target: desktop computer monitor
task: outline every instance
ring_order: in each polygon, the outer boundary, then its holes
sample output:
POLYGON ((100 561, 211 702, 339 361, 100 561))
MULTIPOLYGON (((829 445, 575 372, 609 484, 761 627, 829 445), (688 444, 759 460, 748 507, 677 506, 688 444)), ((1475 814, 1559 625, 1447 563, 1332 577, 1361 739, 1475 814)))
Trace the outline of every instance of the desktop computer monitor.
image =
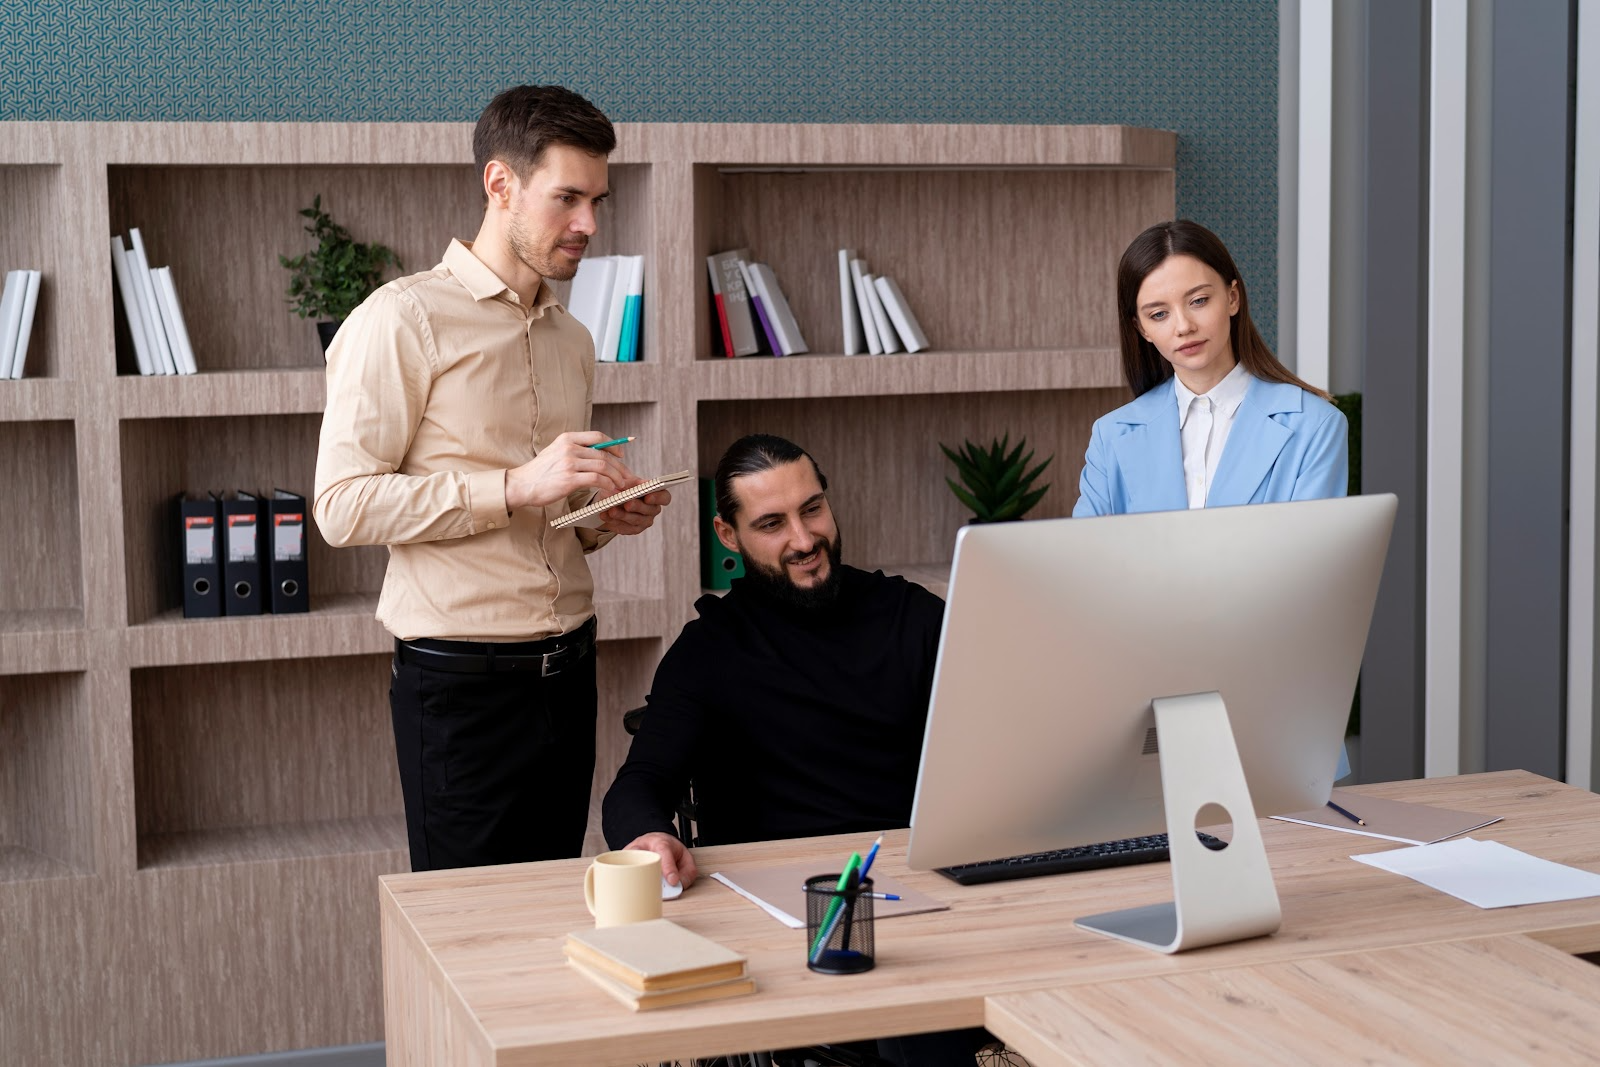
MULTIPOLYGON (((1169 831, 1175 875, 1210 868, 1190 829, 1208 804, 1218 804, 1234 824, 1233 844, 1217 856, 1260 848, 1255 817, 1319 807, 1329 798, 1396 508, 1394 496, 1378 495, 1269 505, 967 526, 957 536, 908 843, 909 866, 924 869, 1169 831)), ((1164 914, 1155 921, 1157 938, 1181 920, 1164 914)), ((1257 877, 1217 868, 1222 881, 1257 877)), ((1256 864, 1272 891, 1263 853, 1256 864)))

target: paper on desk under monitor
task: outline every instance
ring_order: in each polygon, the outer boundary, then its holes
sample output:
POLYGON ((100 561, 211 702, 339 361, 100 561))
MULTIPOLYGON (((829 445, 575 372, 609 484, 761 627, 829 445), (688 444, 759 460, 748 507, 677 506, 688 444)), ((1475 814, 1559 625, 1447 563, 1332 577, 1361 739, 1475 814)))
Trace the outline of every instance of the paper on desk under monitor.
MULTIPOLYGON (((787 926, 797 929, 806 927, 806 894, 803 887, 807 878, 823 873, 816 864, 792 864, 779 867, 727 868, 714 873, 711 877, 757 905, 787 926)), ((895 901, 873 899, 874 921, 901 915, 949 909, 949 905, 911 889, 875 872, 870 876, 874 892, 896 895, 902 899, 895 901)))
POLYGON ((1350 857, 1362 863, 1402 875, 1483 909, 1579 899, 1600 896, 1600 874, 1544 860, 1496 842, 1462 838, 1457 840, 1350 857))
POLYGON ((1419 804, 1377 798, 1335 788, 1331 801, 1359 817, 1367 824, 1360 827, 1332 808, 1326 807, 1271 817, 1279 820, 1316 826, 1358 835, 1419 845, 1434 843, 1477 830, 1499 821, 1501 817, 1458 811, 1419 804))

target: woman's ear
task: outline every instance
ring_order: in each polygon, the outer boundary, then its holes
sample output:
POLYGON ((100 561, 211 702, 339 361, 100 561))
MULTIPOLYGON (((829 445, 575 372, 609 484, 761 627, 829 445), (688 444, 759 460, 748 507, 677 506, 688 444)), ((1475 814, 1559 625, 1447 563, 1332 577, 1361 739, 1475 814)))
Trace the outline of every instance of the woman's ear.
POLYGON ((1239 293, 1239 285, 1236 278, 1234 281, 1230 282, 1228 292, 1228 313, 1230 317, 1236 315, 1239 309, 1240 304, 1239 293))

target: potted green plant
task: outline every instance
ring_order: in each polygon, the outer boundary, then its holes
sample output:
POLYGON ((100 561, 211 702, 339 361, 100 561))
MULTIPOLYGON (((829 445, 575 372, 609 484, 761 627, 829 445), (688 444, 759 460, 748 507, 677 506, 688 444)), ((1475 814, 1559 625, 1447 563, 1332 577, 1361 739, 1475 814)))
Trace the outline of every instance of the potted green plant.
POLYGON ((303 229, 317 240, 316 248, 297 257, 279 256, 281 265, 292 273, 287 292, 290 304, 301 318, 316 318, 323 351, 327 350, 340 324, 382 281, 386 266, 403 267, 399 259, 386 245, 357 242, 345 227, 337 223, 321 208, 319 193, 310 207, 298 213, 310 221, 303 229))
POLYGON ((941 443, 944 454, 955 465, 962 484, 947 477, 946 481, 953 493, 973 514, 972 523, 998 522, 1020 520, 1043 496, 1050 485, 1033 488, 1033 483, 1054 458, 1050 457, 1029 470, 1035 452, 1025 451, 1027 439, 1021 438, 1016 446, 1010 447, 1008 433, 1003 439, 992 440, 987 449, 966 440, 958 452, 941 443))

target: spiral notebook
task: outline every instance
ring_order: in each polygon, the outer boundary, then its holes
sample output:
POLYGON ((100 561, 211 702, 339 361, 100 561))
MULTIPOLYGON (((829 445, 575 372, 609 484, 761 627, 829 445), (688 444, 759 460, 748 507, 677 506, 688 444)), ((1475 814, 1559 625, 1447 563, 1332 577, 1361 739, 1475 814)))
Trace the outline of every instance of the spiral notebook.
POLYGON ((693 475, 691 471, 686 470, 651 479, 606 497, 598 499, 549 523, 552 528, 563 529, 571 526, 598 527, 601 521, 600 516, 608 509, 624 502, 691 479, 693 475))

